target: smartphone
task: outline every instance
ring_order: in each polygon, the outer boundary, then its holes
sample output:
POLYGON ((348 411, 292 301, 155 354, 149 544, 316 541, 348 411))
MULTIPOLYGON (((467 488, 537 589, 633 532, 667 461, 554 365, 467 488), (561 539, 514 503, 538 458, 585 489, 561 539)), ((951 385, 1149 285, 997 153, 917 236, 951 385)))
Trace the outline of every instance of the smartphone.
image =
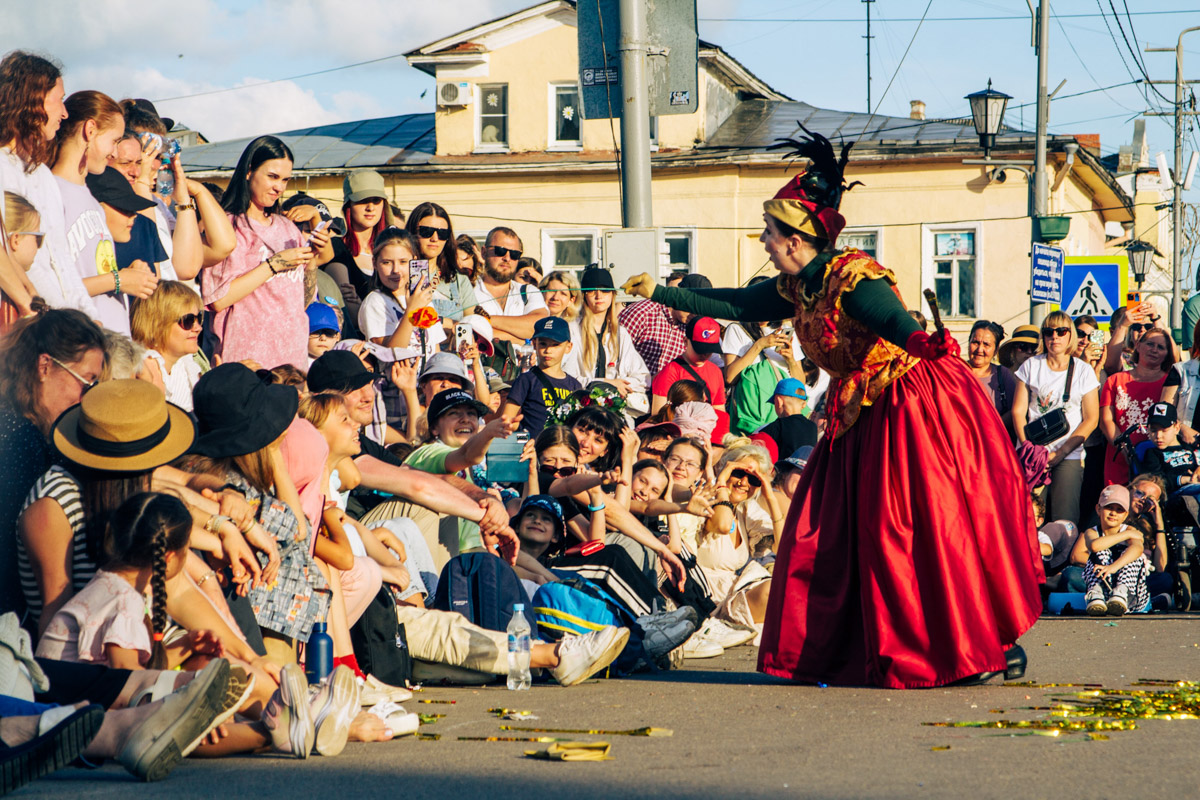
POLYGON ((1088 339, 1091 344, 1096 345, 1105 345, 1105 336, 1104 331, 1097 329, 1088 334, 1088 339))
POLYGON ((1141 293, 1138 291, 1133 291, 1131 292, 1127 292, 1126 299, 1126 305, 1127 311, 1132 312, 1141 304, 1141 293))
POLYGON ((409 270, 410 274, 409 285, 409 293, 412 294, 424 287, 429 285, 429 261, 425 259, 418 259, 409 261, 409 270))
POLYGON ((333 220, 322 220, 316 227, 312 229, 312 232, 318 232, 322 231, 328 227, 333 220))
POLYGON ((474 328, 469 324, 457 323, 455 327, 455 352, 461 355, 464 345, 470 343, 474 343, 474 328))
POLYGON ((489 481, 504 483, 521 483, 528 479, 529 464, 520 460, 524 448, 530 437, 528 431, 519 431, 503 439, 493 440, 486 456, 486 474, 489 481))

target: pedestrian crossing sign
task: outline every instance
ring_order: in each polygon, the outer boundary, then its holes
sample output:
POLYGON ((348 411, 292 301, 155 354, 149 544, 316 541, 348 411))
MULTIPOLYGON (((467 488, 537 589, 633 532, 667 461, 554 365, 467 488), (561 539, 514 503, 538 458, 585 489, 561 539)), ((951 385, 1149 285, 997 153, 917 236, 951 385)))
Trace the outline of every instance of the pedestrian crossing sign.
POLYGON ((1083 257, 1067 256, 1063 270, 1061 309, 1072 317, 1087 315, 1094 317, 1098 323, 1108 323, 1115 310, 1125 304, 1125 289, 1128 271, 1127 256, 1083 257))

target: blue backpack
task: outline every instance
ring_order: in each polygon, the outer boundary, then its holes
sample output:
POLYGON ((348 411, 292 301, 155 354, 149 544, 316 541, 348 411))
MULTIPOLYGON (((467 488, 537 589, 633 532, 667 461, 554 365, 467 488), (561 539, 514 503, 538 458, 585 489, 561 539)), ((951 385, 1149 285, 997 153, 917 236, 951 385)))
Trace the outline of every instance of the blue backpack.
POLYGON ((525 614, 532 632, 536 623, 530 611, 526 592, 512 567, 496 555, 483 552, 463 553, 451 559, 442 569, 432 606, 439 610, 459 612, 477 626, 505 633, 512 617, 514 604, 521 603, 526 605, 525 614))
POLYGON ((621 655, 613 662, 612 669, 619 675, 631 671, 643 655, 642 634, 632 613, 597 584, 569 573, 555 573, 568 575, 557 582, 543 584, 535 593, 532 603, 539 634, 544 640, 553 641, 560 639, 566 634, 584 635, 609 626, 624 627, 630 629, 630 637, 621 655))

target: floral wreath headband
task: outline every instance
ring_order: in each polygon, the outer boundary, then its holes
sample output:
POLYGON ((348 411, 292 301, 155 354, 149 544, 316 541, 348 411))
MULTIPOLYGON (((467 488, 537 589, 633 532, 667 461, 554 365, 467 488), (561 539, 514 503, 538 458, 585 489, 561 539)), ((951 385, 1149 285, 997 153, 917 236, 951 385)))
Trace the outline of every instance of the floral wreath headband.
POLYGON ((616 389, 607 384, 599 383, 593 385, 590 389, 578 390, 572 393, 562 402, 550 410, 548 423, 564 425, 568 424, 568 419, 578 411, 592 406, 608 409, 618 414, 622 413, 626 406, 626 402, 616 389))

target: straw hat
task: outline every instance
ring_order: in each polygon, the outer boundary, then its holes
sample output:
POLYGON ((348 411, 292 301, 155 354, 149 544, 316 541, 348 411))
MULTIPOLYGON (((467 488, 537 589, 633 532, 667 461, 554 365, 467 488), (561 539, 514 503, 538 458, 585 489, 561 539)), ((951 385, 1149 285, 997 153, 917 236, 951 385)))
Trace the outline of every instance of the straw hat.
POLYGON ((1035 325, 1021 325, 1014 330, 1010 338, 1002 343, 998 349, 997 356, 998 360, 1004 360, 1015 346, 1019 344, 1031 344, 1036 348, 1040 343, 1040 327, 1035 325))
POLYGON ((161 390, 146 381, 128 379, 101 382, 84 395, 81 402, 64 412, 55 423, 52 434, 53 444, 64 457, 81 466, 99 470, 121 472, 140 472, 154 469, 175 459, 187 451, 195 437, 195 429, 191 419, 184 410, 167 402, 161 390))

